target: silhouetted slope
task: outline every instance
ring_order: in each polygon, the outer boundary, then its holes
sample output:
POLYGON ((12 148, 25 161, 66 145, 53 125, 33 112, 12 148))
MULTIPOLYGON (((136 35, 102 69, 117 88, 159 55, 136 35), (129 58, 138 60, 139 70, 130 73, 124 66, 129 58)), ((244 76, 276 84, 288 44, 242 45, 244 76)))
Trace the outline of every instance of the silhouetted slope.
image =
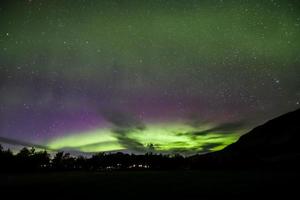
POLYGON ((227 166, 231 167, 238 166, 247 166, 251 167, 256 166, 267 166, 272 165, 281 167, 286 166, 293 167, 299 166, 300 154, 300 148, 298 147, 300 139, 300 108, 298 110, 285 114, 269 121, 262 125, 255 128, 241 137, 238 141, 228 146, 220 151, 200 156, 191 157, 193 167, 222 167, 227 166))
POLYGON ((230 145, 222 151, 236 151, 240 153, 246 154, 250 154, 264 157, 269 156, 288 153, 293 153, 300 152, 299 144, 300 134, 300 109, 286 114, 271 120, 264 124, 255 128, 248 133, 240 137, 240 138, 237 142, 230 145))

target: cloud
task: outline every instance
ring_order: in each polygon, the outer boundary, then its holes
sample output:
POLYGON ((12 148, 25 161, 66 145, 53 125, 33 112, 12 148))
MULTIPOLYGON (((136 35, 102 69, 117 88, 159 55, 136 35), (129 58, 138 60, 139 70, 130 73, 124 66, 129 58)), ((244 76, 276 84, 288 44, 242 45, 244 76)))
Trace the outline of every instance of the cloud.
POLYGON ((207 123, 207 119, 204 119, 203 115, 199 115, 198 113, 192 113, 188 115, 186 121, 187 119, 186 124, 188 125, 195 128, 199 128, 202 125, 206 123, 207 123))
POLYGON ((221 142, 213 142, 215 143, 209 142, 211 143, 207 143, 201 146, 202 150, 201 149, 201 153, 207 153, 212 151, 213 149, 213 148, 223 145, 223 143, 221 142))
POLYGON ((48 147, 43 145, 35 144, 27 142, 14 139, 7 138, 3 137, 0 137, 0 142, 3 143, 7 144, 16 145, 28 147, 32 147, 48 150, 52 151, 55 150, 48 147))
POLYGON ((115 126, 111 129, 120 144, 127 149, 137 152, 146 152, 147 148, 141 143, 135 139, 129 137, 128 134, 135 131, 142 131, 146 129, 146 127, 144 123, 132 114, 128 112, 123 112, 115 110, 105 110, 103 111, 102 112, 102 116, 108 121, 114 125, 115 126))
POLYGON ((116 137, 117 138, 119 143, 126 148, 135 152, 146 152, 147 150, 147 148, 141 143, 134 139, 128 137, 127 134, 121 135, 117 134, 116 137))
POLYGON ((132 114, 128 112, 124 112, 115 110, 105 110, 101 112, 102 116, 108 121, 112 123, 114 125, 119 128, 134 129, 143 130, 146 128, 143 122, 137 118, 132 114))
POLYGON ((177 154, 177 153, 188 156, 190 155, 199 154, 203 154, 208 153, 214 151, 214 148, 220 146, 224 144, 221 142, 210 142, 205 144, 204 144, 200 146, 196 147, 176 147, 166 150, 158 150, 157 152, 161 153, 172 154, 177 154))
POLYGON ((199 148, 181 148, 177 147, 179 148, 173 148, 169 150, 165 151, 162 151, 162 153, 171 154, 169 153, 174 154, 190 155, 192 155, 198 152, 199 150, 199 148))
MULTIPOLYGON (((201 131, 194 131, 185 133, 186 135, 197 136, 203 136, 207 135, 211 133, 219 133, 226 134, 231 133, 235 131, 237 131, 245 127, 246 126, 244 122, 241 121, 239 122, 225 123, 217 125, 211 128, 201 131)), ((178 133, 183 135, 185 134, 183 133, 178 133)))

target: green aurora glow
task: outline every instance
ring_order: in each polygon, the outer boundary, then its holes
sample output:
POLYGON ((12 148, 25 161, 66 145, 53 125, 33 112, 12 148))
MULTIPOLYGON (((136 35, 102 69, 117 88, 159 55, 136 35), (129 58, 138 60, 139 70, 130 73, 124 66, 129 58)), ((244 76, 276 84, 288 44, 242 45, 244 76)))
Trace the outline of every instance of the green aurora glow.
POLYGON ((300 103, 300 58, 299 54, 300 40, 300 1, 294 0, 107 0, 1 0, 0 13, 0 138, 11 139, 17 144, 39 144, 53 149, 86 152, 113 151, 136 152, 143 153, 151 150, 152 144, 155 152, 193 154, 218 150, 235 141, 248 130, 276 116, 299 107, 300 103))
MULTIPOLYGON (((188 134, 202 129, 196 129, 186 125, 180 124, 149 124, 146 130, 136 130, 127 134, 126 137, 134 140, 142 144, 146 152, 149 145, 153 144, 155 152, 166 152, 171 153, 178 152, 184 153, 206 152, 204 148, 208 144, 217 144, 209 150, 219 150, 232 143, 237 140, 240 134, 234 133, 226 133, 226 134, 215 132, 217 133, 212 132, 208 134, 195 136, 188 134)), ((111 129, 106 129, 102 128, 96 130, 73 134, 64 137, 60 137, 49 142, 48 146, 53 149, 69 149, 85 152, 114 151, 119 151, 126 150, 126 148, 120 144, 111 129)), ((206 126, 203 130, 207 129, 206 126)), ((151 152, 151 149, 147 150, 151 152)))

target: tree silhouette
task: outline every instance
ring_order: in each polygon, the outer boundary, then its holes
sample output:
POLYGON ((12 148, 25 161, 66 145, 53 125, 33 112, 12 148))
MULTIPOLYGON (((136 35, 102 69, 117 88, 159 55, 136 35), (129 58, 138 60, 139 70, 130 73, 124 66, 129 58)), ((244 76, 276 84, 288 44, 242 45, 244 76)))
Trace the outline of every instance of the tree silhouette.
POLYGON ((14 156, 10 150, 3 150, 3 146, 0 146, 0 162, 1 170, 28 171, 43 171, 47 170, 56 171, 84 170, 88 171, 117 170, 143 170, 154 169, 158 170, 165 169, 178 169, 185 168, 186 158, 178 154, 171 156, 169 155, 155 154, 150 150, 155 148, 153 144, 148 144, 149 152, 143 155, 127 154, 121 152, 113 153, 97 153, 88 158, 82 156, 76 157, 72 156, 68 153, 62 152, 57 152, 51 160, 51 155, 44 151, 37 151, 33 148, 29 149, 27 148, 23 148, 14 156))
POLYGON ((0 144, 0 170, 3 171, 3 170, 6 171, 10 171, 14 170, 16 165, 15 165, 13 153, 8 149, 9 150, 3 150, 3 148, 0 144))
POLYGON ((33 148, 23 148, 15 155, 9 150, 3 150, 3 148, 0 144, 0 169, 8 171, 60 171, 83 170, 87 171, 120 170, 144 170, 153 169, 157 170, 172 169, 181 169, 186 168, 186 158, 180 155, 169 155, 155 154, 151 151, 155 148, 153 144, 149 144, 148 147, 149 151, 143 155, 128 154, 120 152, 114 153, 102 153, 104 152, 97 153, 88 158, 82 156, 76 157, 70 155, 70 153, 58 152, 51 158, 50 154, 46 151, 37 151, 33 148))
POLYGON ((50 161, 50 154, 47 153, 47 151, 40 151, 42 152, 33 153, 31 156, 31 160, 32 164, 35 169, 45 169, 49 167, 50 161))

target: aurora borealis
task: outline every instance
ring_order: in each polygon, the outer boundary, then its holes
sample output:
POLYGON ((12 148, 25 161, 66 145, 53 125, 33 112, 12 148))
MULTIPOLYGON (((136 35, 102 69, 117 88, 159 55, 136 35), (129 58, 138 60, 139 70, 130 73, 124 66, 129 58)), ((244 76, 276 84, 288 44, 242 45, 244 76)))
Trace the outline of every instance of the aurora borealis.
POLYGON ((53 149, 84 152, 115 151, 142 153, 149 151, 186 154, 203 153, 220 149, 236 140, 250 129, 273 117, 299 107, 300 97, 300 57, 299 53, 300 41, 300 2, 295 0, 256 0, 250 1, 234 0, 193 0, 189 1, 177 0, 50 0, 2 0, 0 6, 0 138, 8 138, 16 141, 14 147, 25 142, 44 146, 53 149))

